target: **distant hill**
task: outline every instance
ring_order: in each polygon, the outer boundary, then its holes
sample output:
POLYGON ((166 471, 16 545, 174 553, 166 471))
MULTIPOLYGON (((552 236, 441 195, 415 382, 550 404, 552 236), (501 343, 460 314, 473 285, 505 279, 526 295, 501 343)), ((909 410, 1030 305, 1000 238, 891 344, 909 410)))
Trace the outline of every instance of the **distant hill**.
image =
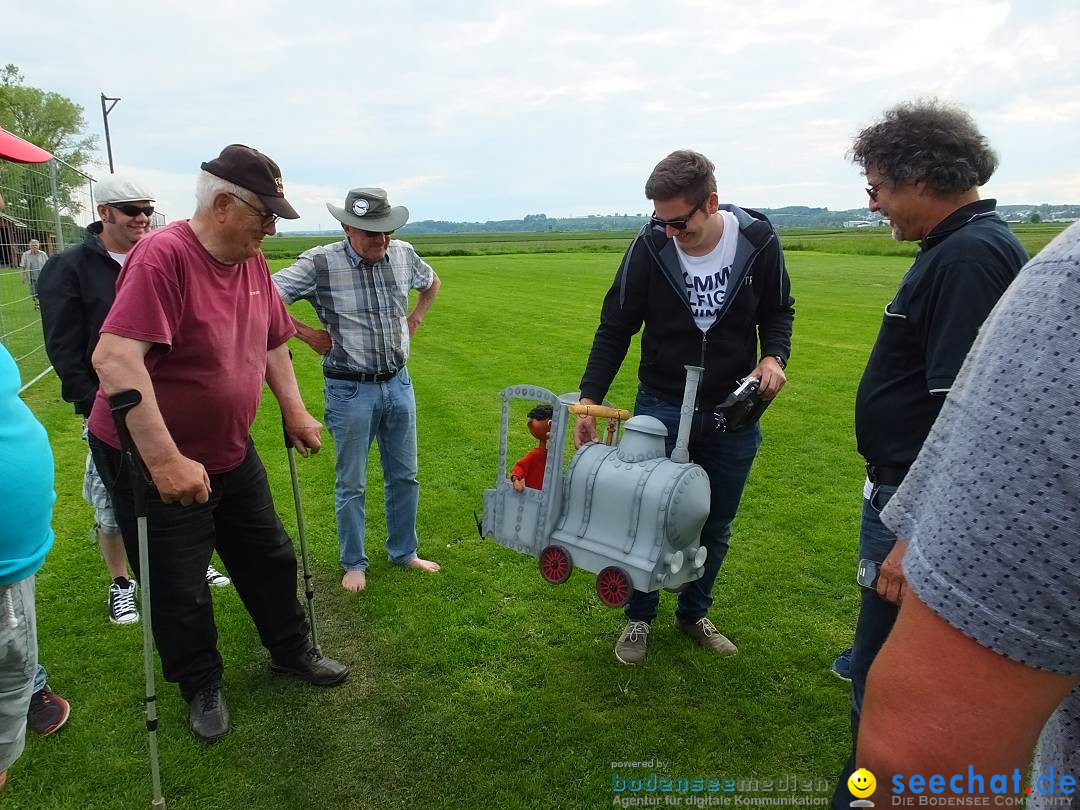
MULTIPOLYGON (((611 214, 564 218, 550 217, 542 213, 526 215, 523 219, 509 220, 491 220, 484 222, 460 222, 425 220, 409 223, 397 232, 403 235, 466 233, 631 231, 640 229, 647 220, 647 214, 611 214)), ((759 208, 777 228, 837 228, 868 223, 880 223, 881 217, 863 208, 833 211, 829 209, 804 206, 789 206, 775 209, 759 208)), ((1016 222, 1040 221, 1047 222, 1080 220, 1080 204, 1062 204, 1016 205, 999 205, 998 210, 1006 220, 1016 222)), ((313 233, 297 231, 293 234, 313 233)))

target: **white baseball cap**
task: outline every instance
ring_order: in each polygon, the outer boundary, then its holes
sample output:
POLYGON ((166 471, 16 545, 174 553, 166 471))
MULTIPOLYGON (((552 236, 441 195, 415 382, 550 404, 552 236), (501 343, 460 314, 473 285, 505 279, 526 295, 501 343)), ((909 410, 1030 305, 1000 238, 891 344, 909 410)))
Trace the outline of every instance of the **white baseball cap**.
POLYGON ((94 197, 97 204, 108 204, 140 201, 145 200, 152 202, 156 199, 146 188, 131 180, 115 174, 105 176, 94 185, 94 197))

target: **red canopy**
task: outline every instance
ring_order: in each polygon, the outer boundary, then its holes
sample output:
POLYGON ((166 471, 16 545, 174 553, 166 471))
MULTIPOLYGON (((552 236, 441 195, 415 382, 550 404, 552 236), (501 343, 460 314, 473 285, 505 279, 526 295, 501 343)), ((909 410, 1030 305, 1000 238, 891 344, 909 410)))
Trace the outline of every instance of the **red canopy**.
POLYGON ((50 160, 54 157, 47 151, 0 128, 0 159, 23 163, 42 163, 50 160))

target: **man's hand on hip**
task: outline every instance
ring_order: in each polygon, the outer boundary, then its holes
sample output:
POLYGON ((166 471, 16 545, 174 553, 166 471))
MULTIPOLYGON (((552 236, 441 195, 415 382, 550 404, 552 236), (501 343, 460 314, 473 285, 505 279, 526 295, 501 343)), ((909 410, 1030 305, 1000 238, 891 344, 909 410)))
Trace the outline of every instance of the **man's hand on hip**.
POLYGON ((294 448, 304 456, 318 452, 321 447, 322 424, 305 410, 301 410, 295 413, 285 417, 285 432, 294 448))
POLYGON ((194 503, 206 503, 210 497, 211 487, 207 472, 202 464, 178 453, 165 461, 148 470, 160 497, 165 504, 176 503, 188 507, 194 503))

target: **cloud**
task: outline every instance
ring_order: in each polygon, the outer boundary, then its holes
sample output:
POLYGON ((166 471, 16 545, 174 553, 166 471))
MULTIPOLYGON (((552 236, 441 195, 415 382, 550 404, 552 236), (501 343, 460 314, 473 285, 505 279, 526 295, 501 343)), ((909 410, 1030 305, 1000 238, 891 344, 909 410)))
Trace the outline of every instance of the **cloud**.
MULTIPOLYGON (((383 185, 418 218, 493 220, 532 214, 645 210, 642 188, 650 168, 671 149, 688 146, 707 152, 717 166, 724 197, 760 206, 797 204, 857 207, 865 203, 859 172, 843 157, 853 133, 896 101, 934 93, 968 107, 1003 157, 998 180, 1003 202, 1013 193, 1062 202, 1080 201, 1080 184, 1060 178, 1059 157, 1077 152, 1080 111, 1080 55, 1070 40, 1080 28, 1080 11, 1071 0, 1025 3, 996 0, 929 0, 883 11, 852 0, 725 5, 708 0, 673 0, 660 8, 643 0, 561 0, 451 4, 414 0, 385 4, 263 2, 256 7, 233 0, 164 6, 116 0, 104 21, 100 8, 76 4, 51 23, 48 49, 28 36, 8 40, 5 60, 19 65, 30 84, 58 91, 84 105, 90 130, 101 132, 99 93, 123 97, 109 118, 117 160, 159 177, 170 193, 169 211, 190 208, 189 180, 200 163, 231 142, 250 143, 280 162, 289 189, 309 189, 313 204, 303 203, 300 227, 316 227, 327 218, 322 203, 357 185, 383 185)), ((25 3, 4 13, 10 30, 39 30, 41 13, 25 3)))

